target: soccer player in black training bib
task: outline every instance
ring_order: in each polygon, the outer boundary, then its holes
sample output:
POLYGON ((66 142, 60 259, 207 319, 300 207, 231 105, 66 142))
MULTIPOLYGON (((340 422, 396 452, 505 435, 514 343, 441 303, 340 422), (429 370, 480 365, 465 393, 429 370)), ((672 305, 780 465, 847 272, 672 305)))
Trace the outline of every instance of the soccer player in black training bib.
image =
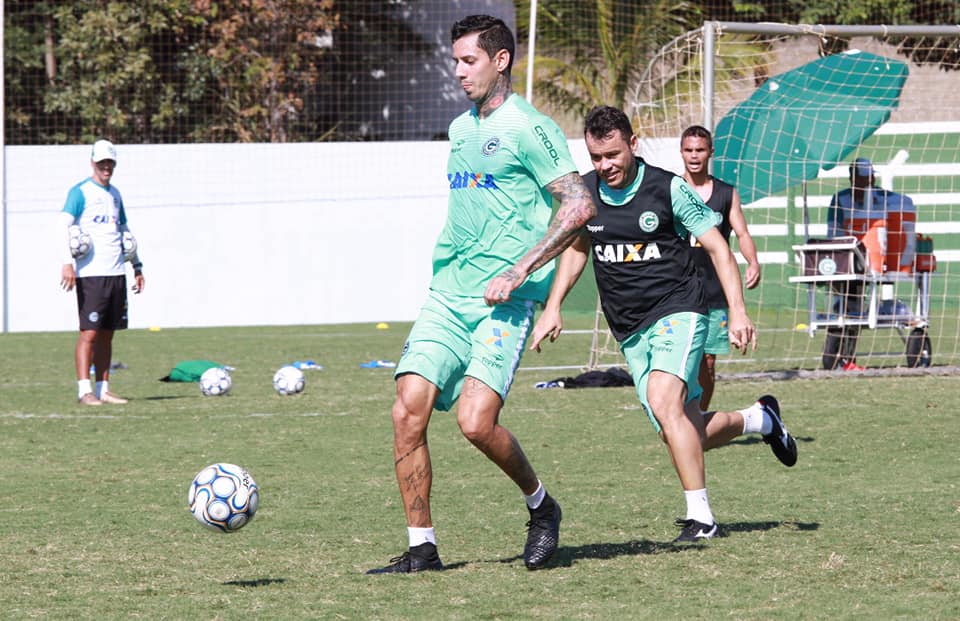
POLYGON ((585 140, 595 170, 584 177, 599 212, 587 222, 581 235, 562 255, 545 309, 534 329, 530 347, 537 350, 546 336, 555 341, 562 328, 560 305, 592 255, 598 290, 605 317, 626 358, 642 405, 655 429, 666 444, 683 489, 687 505, 685 517, 677 522, 682 531, 675 541, 695 541, 715 536, 719 531, 708 500, 705 482, 704 451, 724 444, 744 433, 760 433, 781 462, 790 467, 797 461, 796 444, 780 420, 778 400, 768 394, 741 411, 703 413, 698 406, 701 392, 697 379, 707 328, 706 306, 701 283, 693 260, 689 237, 694 234, 711 257, 729 306, 729 340, 742 353, 756 346, 756 330, 745 312, 739 270, 728 245, 716 228, 717 218, 680 176, 648 164, 634 155, 638 141, 624 112, 604 105, 593 109, 585 120, 585 140))

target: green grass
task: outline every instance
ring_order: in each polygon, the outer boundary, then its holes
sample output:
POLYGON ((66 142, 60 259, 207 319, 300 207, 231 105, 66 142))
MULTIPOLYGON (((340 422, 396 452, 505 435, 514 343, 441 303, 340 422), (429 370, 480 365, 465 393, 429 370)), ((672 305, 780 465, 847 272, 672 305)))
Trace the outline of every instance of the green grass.
MULTIPOLYGON (((549 570, 528 573, 520 559, 527 518, 519 491, 459 435, 453 416, 435 413, 430 435, 434 466, 434 516, 446 572, 413 576, 365 576, 405 547, 403 515, 392 470, 391 371, 358 368, 372 358, 396 359, 408 327, 350 326, 125 331, 116 337, 114 359, 129 365, 112 376, 113 391, 133 399, 128 405, 85 409, 75 404, 72 358, 74 334, 3 334, 0 373, 0 595, 4 618, 85 619, 404 619, 418 617, 445 619, 771 619, 954 619, 960 617, 960 544, 956 534, 960 503, 956 408, 958 377, 856 378, 785 382, 727 382, 718 386, 715 405, 741 408, 766 391, 777 394, 801 450, 797 467, 784 469, 755 437, 707 454, 712 506, 728 535, 701 546, 675 547, 673 519, 683 512, 682 494, 665 449, 652 432, 631 389, 534 390, 533 382, 577 372, 521 370, 501 421, 517 435, 545 483, 564 506, 561 546, 549 570), (200 528, 185 508, 187 487, 195 472, 213 461, 237 462, 250 470, 263 492, 260 513, 243 531, 225 536, 200 528), (176 361, 205 357, 235 366, 233 392, 225 398, 202 398, 196 385, 159 383, 176 361), (286 398, 273 394, 269 379, 281 364, 310 357, 325 366, 309 373, 306 393, 286 398)), ((529 367, 585 358, 584 341, 568 335, 525 361, 529 367)))

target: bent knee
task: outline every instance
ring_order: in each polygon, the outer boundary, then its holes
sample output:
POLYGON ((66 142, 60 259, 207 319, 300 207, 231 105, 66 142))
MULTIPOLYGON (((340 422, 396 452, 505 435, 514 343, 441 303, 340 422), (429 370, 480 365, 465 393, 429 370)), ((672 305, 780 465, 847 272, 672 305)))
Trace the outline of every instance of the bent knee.
POLYGON ((492 434, 494 425, 483 416, 470 415, 462 416, 458 415, 458 425, 462 434, 468 441, 477 446, 481 446, 488 442, 492 434))
POLYGON ((426 396, 415 391, 405 390, 398 387, 397 395, 391 410, 391 414, 395 430, 416 434, 422 432, 425 428, 432 411, 432 401, 426 396))

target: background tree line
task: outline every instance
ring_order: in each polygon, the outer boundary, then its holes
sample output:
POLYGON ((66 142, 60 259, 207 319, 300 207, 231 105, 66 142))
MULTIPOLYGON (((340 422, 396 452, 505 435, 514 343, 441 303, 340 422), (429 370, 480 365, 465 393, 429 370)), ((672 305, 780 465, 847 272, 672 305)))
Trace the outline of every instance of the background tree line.
MULTIPOLYGON (((360 105, 379 89, 378 79, 401 58, 423 61, 447 40, 430 40, 413 28, 410 14, 430 10, 431 0, 5 0, 5 127, 7 144, 52 144, 86 142, 102 135, 123 143, 264 142, 377 139, 396 139, 402 133, 368 132, 375 113, 360 105)), ((709 20, 859 24, 960 23, 960 6, 952 0, 539 0, 536 92, 554 108, 578 114, 597 101, 621 101, 631 81, 661 45, 709 20)), ((529 1, 514 0, 521 43, 528 37, 529 1)), ((938 53, 914 60, 936 63, 957 50, 944 44, 938 53)))

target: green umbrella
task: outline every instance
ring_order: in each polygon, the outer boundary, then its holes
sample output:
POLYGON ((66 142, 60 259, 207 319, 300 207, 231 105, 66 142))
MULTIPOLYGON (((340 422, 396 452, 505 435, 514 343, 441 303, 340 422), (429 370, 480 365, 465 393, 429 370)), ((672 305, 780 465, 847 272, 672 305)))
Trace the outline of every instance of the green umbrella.
POLYGON ((819 59, 769 79, 746 100, 733 108, 717 125, 714 138, 714 176, 736 186, 745 204, 776 193, 815 177, 821 168, 829 170, 841 162, 890 117, 908 76, 908 66, 903 62, 859 51, 851 51, 819 59))

